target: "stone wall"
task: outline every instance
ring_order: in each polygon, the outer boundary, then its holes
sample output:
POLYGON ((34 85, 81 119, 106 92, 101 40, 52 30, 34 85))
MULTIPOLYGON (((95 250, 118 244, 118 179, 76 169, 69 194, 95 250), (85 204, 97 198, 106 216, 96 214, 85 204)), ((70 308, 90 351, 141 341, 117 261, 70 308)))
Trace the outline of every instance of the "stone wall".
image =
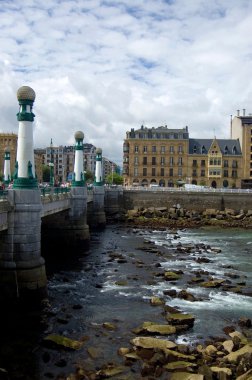
MULTIPOLYGON (((105 196, 105 206, 106 212, 117 209, 119 204, 119 209, 127 211, 135 208, 160 207, 165 207, 169 208, 178 204, 183 208, 189 210, 195 210, 201 212, 209 208, 223 210, 226 208, 237 210, 252 210, 252 195, 249 193, 234 193, 208 192, 163 191, 157 190, 158 191, 140 190, 127 190, 123 189, 123 195, 121 195, 121 191, 118 188, 118 196, 105 196)), ((116 192, 117 188, 113 190, 116 192)))

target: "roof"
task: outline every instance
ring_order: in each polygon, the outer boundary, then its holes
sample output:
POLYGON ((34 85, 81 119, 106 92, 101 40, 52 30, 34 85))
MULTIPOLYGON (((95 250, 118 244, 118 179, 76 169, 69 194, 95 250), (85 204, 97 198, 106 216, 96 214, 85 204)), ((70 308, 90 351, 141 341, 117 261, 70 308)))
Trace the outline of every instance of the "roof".
POLYGON ((207 154, 214 140, 215 141, 216 141, 219 146, 222 153, 222 154, 231 155, 240 155, 242 154, 239 140, 237 139, 191 139, 190 137, 189 142, 189 154, 207 154))

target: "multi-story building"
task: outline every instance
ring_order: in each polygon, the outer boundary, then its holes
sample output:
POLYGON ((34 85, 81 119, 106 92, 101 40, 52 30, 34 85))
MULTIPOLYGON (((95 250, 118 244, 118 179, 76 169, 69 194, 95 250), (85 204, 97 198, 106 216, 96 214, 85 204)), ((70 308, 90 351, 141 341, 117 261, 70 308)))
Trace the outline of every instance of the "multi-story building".
POLYGON ((241 117, 238 109, 236 117, 235 115, 231 121, 231 137, 240 141, 243 158, 242 172, 241 177, 241 186, 244 188, 252 188, 252 115, 250 114, 246 116, 245 109, 243 109, 243 114, 241 117))
POLYGON ((140 129, 127 132, 123 147, 123 172, 125 185, 136 185, 147 186, 151 184, 155 184, 171 187, 185 183, 215 187, 240 187, 243 169, 243 157, 239 140, 235 139, 219 140, 221 139, 190 139, 187 127, 180 129, 168 129, 167 126, 155 128, 147 128, 142 126, 140 129))
POLYGON ((11 133, 0 133, 0 172, 3 176, 4 166, 4 161, 5 149, 9 147, 10 153, 10 165, 11 173, 13 174, 14 172, 16 159, 17 149, 17 140, 18 138, 17 134, 11 133))
POLYGON ((43 182, 43 166, 45 163, 45 161, 46 149, 38 148, 36 149, 34 149, 34 153, 35 169, 36 176, 39 183, 43 182))
POLYGON ((149 128, 142 126, 137 130, 131 129, 131 131, 126 133, 126 138, 123 147, 123 172, 125 185, 139 185, 146 186, 152 183, 156 183, 162 186, 174 186, 177 182, 187 176, 187 161, 189 141, 189 137, 188 128, 178 129, 168 129, 167 127, 149 128))

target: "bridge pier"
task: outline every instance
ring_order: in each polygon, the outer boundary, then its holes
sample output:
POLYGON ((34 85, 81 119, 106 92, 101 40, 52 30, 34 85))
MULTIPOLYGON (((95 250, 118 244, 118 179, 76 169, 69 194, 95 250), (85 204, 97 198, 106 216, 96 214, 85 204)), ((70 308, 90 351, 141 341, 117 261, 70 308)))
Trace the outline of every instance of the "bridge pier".
POLYGON ((106 223, 106 218, 104 208, 104 198, 105 194, 104 187, 102 171, 102 150, 101 148, 97 148, 96 153, 96 158, 95 179, 93 189, 93 207, 90 214, 90 225, 95 228, 101 228, 105 227, 106 223))
POLYGON ((36 298, 43 298, 46 294, 47 281, 44 260, 41 256, 41 232, 41 200, 40 191, 35 189, 25 190, 8 190, 8 199, 11 209, 8 214, 8 229, 2 233, 0 252, 0 298, 11 300, 34 296, 36 298))
POLYGON ((70 207, 68 210, 47 216, 42 219, 42 245, 43 251, 47 256, 47 250, 56 255, 59 254, 71 255, 75 251, 79 251, 86 250, 89 246, 90 237, 89 228, 87 224, 87 188, 86 187, 75 187, 71 188, 70 207))

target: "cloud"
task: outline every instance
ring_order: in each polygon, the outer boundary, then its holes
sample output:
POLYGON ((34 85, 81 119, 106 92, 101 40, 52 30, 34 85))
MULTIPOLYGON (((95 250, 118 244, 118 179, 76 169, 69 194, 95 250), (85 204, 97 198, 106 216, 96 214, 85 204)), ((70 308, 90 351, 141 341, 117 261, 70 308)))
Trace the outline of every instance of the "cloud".
POLYGON ((250 37, 252 30, 252 3, 245 0, 148 0, 89 0, 84 2, 80 0, 36 0, 12 1, 2 0, 1 4, 0 91, 0 130, 6 132, 18 132, 16 116, 18 109, 16 90, 23 85, 30 85, 36 91, 34 138, 35 147, 48 146, 52 137, 55 144, 73 144, 76 130, 83 130, 86 141, 102 148, 104 155, 118 163, 122 164, 122 145, 127 130, 140 127, 143 122, 148 127, 166 125, 171 128, 182 128, 188 124, 191 137, 211 137, 215 134, 219 138, 229 138, 230 115, 245 107, 250 113, 252 56, 252 45, 250 37))

